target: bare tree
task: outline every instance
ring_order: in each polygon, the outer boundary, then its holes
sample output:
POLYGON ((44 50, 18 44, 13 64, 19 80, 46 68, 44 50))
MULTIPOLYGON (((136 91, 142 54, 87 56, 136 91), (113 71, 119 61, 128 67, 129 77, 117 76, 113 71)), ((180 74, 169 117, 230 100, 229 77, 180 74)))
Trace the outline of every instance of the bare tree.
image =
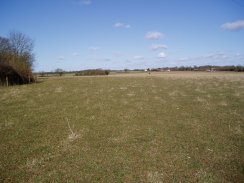
POLYGON ((9 39, 2 37, 0 37, 0 53, 7 52, 11 50, 11 46, 9 40, 9 39))
POLYGON ((56 73, 60 76, 62 76, 64 74, 64 70, 59 68, 58 67, 55 71, 55 73, 56 73))
POLYGON ((5 68, 7 68, 11 67, 15 70, 24 82, 24 83, 34 81, 33 74, 32 75, 33 64, 35 60, 34 54, 33 51, 34 45, 33 41, 29 37, 22 33, 13 31, 12 33, 11 31, 8 38, 0 37, 0 65, 10 66, 5 68))
POLYGON ((15 54, 17 56, 26 62, 26 64, 30 67, 32 67, 35 59, 34 58, 33 50, 34 46, 34 44, 33 40, 29 38, 29 37, 24 34, 20 32, 12 31, 9 35, 9 41, 13 51, 15 54))
POLYGON ((11 53, 12 49, 11 44, 10 45, 9 39, 2 37, 0 37, 0 64, 6 64, 8 62, 10 55, 11 57, 12 51, 11 53))

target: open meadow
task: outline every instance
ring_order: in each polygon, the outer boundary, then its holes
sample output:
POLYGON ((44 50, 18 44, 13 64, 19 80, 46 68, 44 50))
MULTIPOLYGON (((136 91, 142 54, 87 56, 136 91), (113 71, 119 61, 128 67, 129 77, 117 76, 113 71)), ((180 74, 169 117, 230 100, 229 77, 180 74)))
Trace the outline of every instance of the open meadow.
POLYGON ((8 87, 0 87, 0 182, 244 182, 244 73, 218 72, 214 73, 200 72, 167 72, 161 73, 113 74, 108 76, 90 77, 66 76, 58 77, 40 78, 38 83, 34 84, 8 87))

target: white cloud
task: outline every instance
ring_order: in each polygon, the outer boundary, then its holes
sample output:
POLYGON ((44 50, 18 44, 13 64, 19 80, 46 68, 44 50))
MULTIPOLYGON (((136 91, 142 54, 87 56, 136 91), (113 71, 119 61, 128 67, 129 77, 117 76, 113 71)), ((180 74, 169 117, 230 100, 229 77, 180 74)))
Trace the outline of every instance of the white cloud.
POLYGON ((167 49, 167 46, 162 44, 158 44, 156 45, 152 45, 150 48, 151 50, 156 51, 163 49, 167 49))
POLYGON ((230 22, 226 23, 222 25, 222 28, 229 31, 238 31, 242 29, 244 29, 244 20, 238 20, 240 21, 230 22))
POLYGON ((134 56, 134 60, 143 60, 144 58, 144 56, 136 55, 138 56, 134 56))
POLYGON ((73 52, 72 55, 75 56, 79 56, 80 54, 76 52, 73 52))
POLYGON ((160 52, 158 55, 159 60, 160 59, 163 59, 167 57, 167 56, 164 52, 160 52))
POLYGON ((161 39, 164 35, 160 32, 155 31, 153 32, 148 32, 145 37, 147 38, 145 39, 155 40, 157 40, 161 39))
POLYGON ((80 3, 83 5, 90 5, 92 2, 92 0, 80 0, 80 3))
POLYGON ((114 24, 113 27, 116 28, 127 28, 127 29, 131 27, 129 24, 121 23, 122 22, 118 22, 114 24))
POLYGON ((241 55, 239 52, 235 54, 236 57, 240 57, 241 55))
POLYGON ((92 51, 96 51, 100 50, 100 47, 90 47, 89 50, 92 51))
POLYGON ((185 61, 189 60, 189 57, 183 57, 178 60, 182 61, 185 61))

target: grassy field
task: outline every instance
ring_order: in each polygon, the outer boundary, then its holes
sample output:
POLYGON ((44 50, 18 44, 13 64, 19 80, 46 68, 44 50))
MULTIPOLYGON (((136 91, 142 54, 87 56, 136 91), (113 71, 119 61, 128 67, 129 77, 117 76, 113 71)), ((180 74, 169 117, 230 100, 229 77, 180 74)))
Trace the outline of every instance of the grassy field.
POLYGON ((47 78, 36 84, 0 88, 0 182, 244 182, 244 73, 217 73, 171 72, 169 73, 153 73, 149 75, 145 73, 133 74, 117 74, 109 76, 95 77, 57 77, 47 78))

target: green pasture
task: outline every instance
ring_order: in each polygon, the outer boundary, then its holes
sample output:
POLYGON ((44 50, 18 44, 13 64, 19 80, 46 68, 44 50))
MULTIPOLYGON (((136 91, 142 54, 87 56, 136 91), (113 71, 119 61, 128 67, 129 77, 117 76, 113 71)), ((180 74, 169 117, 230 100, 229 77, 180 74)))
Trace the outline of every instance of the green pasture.
POLYGON ((0 87, 0 182, 156 182, 244 182, 244 73, 210 73, 172 72, 168 73, 111 74, 111 76, 89 77, 74 77, 76 76, 41 78, 37 83, 28 85, 5 87, 0 87))

